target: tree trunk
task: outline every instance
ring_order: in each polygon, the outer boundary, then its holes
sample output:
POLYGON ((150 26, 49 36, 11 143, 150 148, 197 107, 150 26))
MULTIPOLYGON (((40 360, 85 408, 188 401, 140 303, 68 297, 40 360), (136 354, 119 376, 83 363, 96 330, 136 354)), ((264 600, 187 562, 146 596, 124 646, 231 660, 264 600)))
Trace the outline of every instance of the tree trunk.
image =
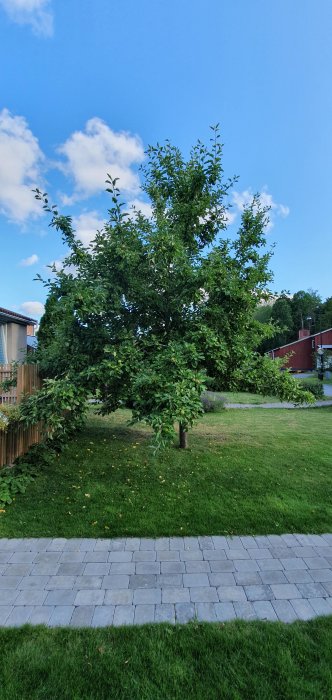
POLYGON ((182 424, 180 422, 179 425, 179 447, 185 449, 188 447, 187 436, 187 431, 184 429, 182 424))

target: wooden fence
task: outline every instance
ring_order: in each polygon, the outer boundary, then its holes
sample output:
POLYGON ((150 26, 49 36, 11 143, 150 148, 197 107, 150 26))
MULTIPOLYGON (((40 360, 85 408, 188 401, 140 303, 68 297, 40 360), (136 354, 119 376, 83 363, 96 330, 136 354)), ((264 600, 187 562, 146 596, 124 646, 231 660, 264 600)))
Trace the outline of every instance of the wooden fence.
MULTIPOLYGON (((30 427, 26 427, 18 423, 14 423, 5 431, 0 431, 0 467, 12 464, 16 458, 24 454, 34 444, 41 442, 42 438, 42 426, 40 423, 30 427)), ((19 404, 22 399, 25 395, 30 395, 41 386, 41 382, 38 371, 38 365, 19 365, 17 368, 17 383, 15 387, 11 387, 9 391, 5 393, 0 387, 0 412, 1 410, 1 404, 19 404)), ((0 365, 0 382, 12 378, 13 374, 13 369, 11 365, 0 365)))

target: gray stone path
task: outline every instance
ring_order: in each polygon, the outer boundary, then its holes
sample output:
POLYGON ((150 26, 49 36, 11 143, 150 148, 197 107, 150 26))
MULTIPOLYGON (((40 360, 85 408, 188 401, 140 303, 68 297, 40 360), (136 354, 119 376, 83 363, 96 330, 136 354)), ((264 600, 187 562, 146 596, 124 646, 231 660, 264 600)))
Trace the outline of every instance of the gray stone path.
POLYGON ((18 626, 26 623, 73 627, 139 624, 162 621, 183 623, 195 619, 202 621, 226 621, 234 618, 291 621, 298 619, 307 620, 319 615, 332 615, 332 534, 316 535, 287 534, 255 537, 165 537, 157 539, 126 538, 120 539, 0 539, 0 626, 18 626))
POLYGON ((322 401, 317 401, 313 404, 308 404, 298 405, 288 402, 280 402, 259 404, 241 403, 226 403, 225 407, 229 409, 239 408, 242 409, 260 408, 269 409, 299 409, 314 408, 321 407, 332 406, 332 400, 320 400, 322 401))

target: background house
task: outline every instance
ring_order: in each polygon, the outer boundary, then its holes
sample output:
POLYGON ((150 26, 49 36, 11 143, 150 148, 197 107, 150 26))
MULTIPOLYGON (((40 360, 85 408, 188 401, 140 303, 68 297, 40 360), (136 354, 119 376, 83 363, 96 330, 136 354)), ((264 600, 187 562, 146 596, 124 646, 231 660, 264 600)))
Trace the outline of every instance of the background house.
POLYGON ((37 324, 36 320, 30 318, 9 310, 0 307, 0 364, 9 364, 15 361, 19 362, 24 360, 26 353, 34 347, 36 342, 35 333, 35 328, 37 324))
POLYGON ((281 358, 291 354, 291 356, 284 365, 294 371, 306 371, 315 369, 319 367, 317 355, 317 350, 322 347, 326 352, 325 367, 330 366, 332 361, 332 328, 310 335, 309 329, 300 329, 298 340, 292 342, 269 351, 267 354, 274 358, 281 358), (331 360, 328 356, 331 355, 331 360))

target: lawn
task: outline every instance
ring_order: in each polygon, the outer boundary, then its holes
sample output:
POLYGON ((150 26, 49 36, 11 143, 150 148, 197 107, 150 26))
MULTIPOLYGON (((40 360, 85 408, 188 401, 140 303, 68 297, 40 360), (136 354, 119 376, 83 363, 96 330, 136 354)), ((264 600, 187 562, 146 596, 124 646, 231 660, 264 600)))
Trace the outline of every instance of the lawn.
POLYGON ((0 537, 54 536, 79 537, 150 536, 204 534, 258 534, 292 532, 327 532, 332 530, 332 472, 331 468, 332 438, 331 424, 332 407, 318 409, 280 410, 230 410, 217 414, 207 414, 190 434, 190 449, 186 451, 174 447, 154 457, 150 444, 150 432, 143 427, 128 428, 129 411, 121 410, 109 417, 101 417, 91 413, 85 430, 79 434, 51 465, 47 465, 31 486, 0 514, 0 537))
POLYGON ((273 403, 280 402, 279 398, 275 396, 265 396, 258 394, 247 392, 235 392, 225 391, 223 392, 205 392, 207 396, 211 396, 216 398, 220 397, 224 399, 227 404, 235 403, 240 404, 254 404, 256 405, 268 403, 273 403))
POLYGON ((147 626, 139 628, 73 630, 67 629, 25 628, 10 630, 0 629, 0 643, 4 652, 0 658, 1 700, 49 700, 57 697, 63 700, 199 700, 203 698, 210 700, 325 700, 332 697, 332 617, 304 623, 285 624, 257 622, 238 622, 216 625, 190 624, 186 626, 147 626))

